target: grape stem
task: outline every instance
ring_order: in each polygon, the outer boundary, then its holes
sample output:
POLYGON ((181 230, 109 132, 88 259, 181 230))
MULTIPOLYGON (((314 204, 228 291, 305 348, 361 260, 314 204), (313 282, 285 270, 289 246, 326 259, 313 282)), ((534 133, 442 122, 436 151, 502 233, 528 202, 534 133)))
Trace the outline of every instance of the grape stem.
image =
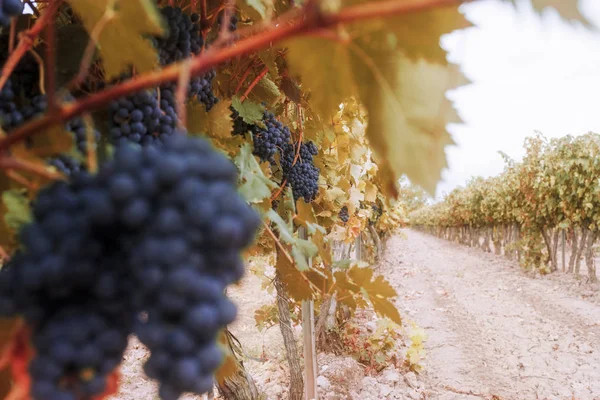
POLYGON ((268 67, 265 67, 255 78, 251 83, 242 96, 241 95, 240 101, 243 102, 248 96, 253 89, 268 72, 269 71, 268 67))
POLYGON ((19 43, 16 49, 10 55, 3 66, 0 78, 0 90, 2 89, 10 76, 22 58, 32 47, 35 39, 52 19, 56 11, 62 2, 62 0, 56 0, 49 5, 41 16, 36 22, 31 29, 28 30, 21 33, 19 43))
MULTIPOLYGON (((397 14, 408 14, 446 6, 457 5, 469 0, 424 0, 407 2, 399 0, 384 0, 384 1, 364 3, 346 8, 331 14, 322 14, 318 8, 310 2, 302 9, 290 11, 274 21, 262 25, 263 31, 238 41, 236 45, 219 49, 213 47, 190 59, 190 73, 193 78, 230 59, 252 53, 288 38, 307 35, 316 29, 323 28, 356 21, 397 14)), ((103 106, 116 99, 141 90, 158 86, 162 84, 177 81, 184 67, 184 62, 178 62, 158 71, 148 72, 67 105, 60 107, 53 113, 48 113, 43 117, 34 120, 13 131, 10 136, 0 139, 0 151, 8 148, 13 144, 33 135, 44 132, 46 128, 54 124, 69 120, 86 112, 103 106)), ((3 69, 0 84, 1 88, 23 54, 32 45, 31 37, 40 32, 47 20, 43 18, 51 14, 47 10, 26 35, 27 40, 23 39, 3 69)), ((57 1, 50 5, 55 7, 61 1, 57 1)), ((239 33, 243 36, 245 28, 239 33)), ((248 28, 250 32, 254 28, 248 28)))
MULTIPOLYGON (((254 66, 258 64, 254 61, 248 65, 243 75, 238 82, 234 91, 233 95, 237 95, 237 94, 243 85, 243 84, 245 80, 252 71, 254 67, 254 66)), ((236 76, 237 78, 237 73, 236 76)))
POLYGON ((58 10, 51 7, 48 11, 49 19, 45 31, 45 39, 46 43, 45 50, 45 65, 44 69, 46 76, 46 82, 47 88, 46 88, 48 107, 48 112, 54 112, 58 106, 56 99, 56 35, 55 12, 58 10))

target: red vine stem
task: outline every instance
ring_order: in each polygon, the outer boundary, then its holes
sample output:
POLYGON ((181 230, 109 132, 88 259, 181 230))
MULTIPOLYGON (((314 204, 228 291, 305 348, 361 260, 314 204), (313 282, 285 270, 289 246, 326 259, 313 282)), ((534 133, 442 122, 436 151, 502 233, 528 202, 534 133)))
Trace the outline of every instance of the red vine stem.
POLYGON ((31 48, 34 40, 42 31, 54 15, 62 1, 63 0, 56 0, 43 10, 45 11, 32 28, 22 33, 20 39, 19 44, 13 53, 12 52, 2 68, 2 71, 0 77, 0 91, 22 58, 31 48))
POLYGON ((234 94, 234 95, 238 95, 237 94, 243 85, 243 84, 245 80, 252 70, 255 64, 253 61, 248 67, 239 81, 235 89, 234 94))
POLYGON ((271 196, 270 201, 276 200, 283 191, 287 184, 287 179, 285 179, 282 183, 277 191, 271 196))
POLYGON ((51 8, 47 11, 49 16, 49 20, 46 27, 45 32, 46 48, 45 55, 46 57, 45 62, 45 68, 47 89, 46 90, 48 105, 48 112, 53 113, 58 106, 56 99, 56 38, 55 13, 56 9, 51 8))
POLYGON ((269 71, 268 67, 265 67, 261 72, 251 83, 247 89, 241 97, 240 100, 242 102, 245 100, 253 89, 268 72, 269 71))
MULTIPOLYGON (((335 14, 323 15, 315 9, 305 8, 300 11, 295 10, 270 24, 264 31, 239 41, 237 45, 216 50, 212 48, 190 59, 190 75, 196 76, 232 58, 249 54, 291 37, 305 34, 316 28, 321 28, 343 23, 396 14, 404 14, 463 3, 465 0, 424 0, 409 2, 398 0, 387 0, 374 3, 370 2, 346 8, 335 14)), ((0 140, 0 150, 4 150, 14 143, 32 135, 43 132, 50 125, 71 119, 87 111, 101 107, 118 98, 131 93, 163 84, 176 81, 183 68, 183 63, 177 63, 158 71, 143 74, 116 86, 106 89, 72 104, 59 107, 56 112, 30 122, 15 130, 8 136, 0 140)), ((3 70, 1 86, 7 80, 3 70)), ((36 24, 35 28, 48 13, 46 12, 36 24)))
POLYGON ((2 157, 0 160, 0 169, 11 169, 18 170, 31 173, 42 177, 47 179, 54 180, 61 179, 63 175, 49 171, 42 165, 19 159, 12 157, 2 157))
POLYGON ((9 258, 9 256, 5 249, 1 246, 0 247, 0 261, 8 260, 9 258))

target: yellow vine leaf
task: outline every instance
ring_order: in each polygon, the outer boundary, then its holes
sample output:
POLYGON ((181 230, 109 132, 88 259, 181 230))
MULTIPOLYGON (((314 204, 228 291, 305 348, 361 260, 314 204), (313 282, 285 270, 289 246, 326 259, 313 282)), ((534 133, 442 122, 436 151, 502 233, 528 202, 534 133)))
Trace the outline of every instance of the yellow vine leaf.
POLYGON ((219 333, 218 343, 219 341, 219 346, 224 354, 224 359, 221 365, 215 373, 215 379, 221 384, 223 384, 227 378, 231 377, 236 374, 239 370, 238 360, 230 347, 229 346, 227 335, 224 330, 219 333))
POLYGON ((231 117, 231 112, 230 108, 231 104, 230 100, 219 101, 208 113, 203 103, 196 101, 191 102, 187 107, 188 117, 187 127, 190 132, 199 133, 204 133, 209 137, 218 139, 231 138, 231 132, 233 128, 233 121, 231 117))
MULTIPOLYGON (((590 26, 589 20, 580 13, 578 6, 578 0, 531 0, 531 3, 535 10, 541 13, 549 8, 553 8, 559 13, 561 17, 569 21, 578 21, 582 23, 586 26, 590 26)), ((516 3, 515 0, 511 0, 511 2, 516 3)))
POLYGON ((385 177, 388 181, 388 185, 393 184, 405 173, 412 182, 421 186, 431 194, 435 193, 435 188, 441 176, 441 170, 447 166, 444 150, 445 146, 453 143, 446 129, 447 122, 456 120, 456 113, 445 95, 445 91, 453 87, 453 77, 448 68, 423 61, 411 61, 399 51, 394 51, 384 44, 385 38, 378 35, 371 40, 365 38, 352 44, 352 65, 359 88, 360 97, 368 112, 369 120, 366 133, 372 147, 379 157, 382 171, 391 171, 394 175, 385 177))
POLYGON ((441 48, 440 43, 440 37, 445 34, 472 26, 472 25, 459 10, 459 4, 450 6, 436 8, 428 11, 416 13, 410 13, 385 19, 386 26, 396 35, 399 50, 403 52, 409 59, 414 60, 424 59, 430 62, 445 65, 447 64, 446 51, 441 48))
POLYGON ((312 298, 312 290, 307 280, 300 272, 281 251, 277 251, 277 261, 275 267, 281 279, 286 285, 290 297, 297 301, 308 300, 312 298))
POLYGON ((342 290, 350 292, 354 295, 354 302, 360 305, 361 301, 368 300, 372 305, 375 312, 390 319, 397 324, 402 324, 401 318, 397 309, 390 299, 396 298, 397 294, 393 287, 387 282, 383 276, 378 276, 373 279, 373 270, 370 268, 362 268, 358 266, 353 266, 347 271, 338 271, 334 274, 336 286, 342 290), (365 300, 360 300, 361 296, 365 300))
POLYGON ((160 36, 164 33, 161 17, 153 0, 68 0, 69 4, 81 19, 88 33, 92 33, 100 21, 108 15, 113 14, 100 33, 98 47, 106 74, 107 81, 118 76, 132 66, 139 72, 149 72, 158 65, 158 55, 150 40, 144 37, 150 35, 160 36))
POLYGON ((352 72, 350 68, 350 60, 345 45, 338 42, 325 40, 318 38, 301 38, 287 41, 283 44, 288 50, 286 58, 291 75, 302 77, 303 90, 311 93, 311 106, 317 114, 321 116, 323 120, 329 120, 339 108, 340 104, 347 98, 351 97, 355 91, 353 84, 352 72))

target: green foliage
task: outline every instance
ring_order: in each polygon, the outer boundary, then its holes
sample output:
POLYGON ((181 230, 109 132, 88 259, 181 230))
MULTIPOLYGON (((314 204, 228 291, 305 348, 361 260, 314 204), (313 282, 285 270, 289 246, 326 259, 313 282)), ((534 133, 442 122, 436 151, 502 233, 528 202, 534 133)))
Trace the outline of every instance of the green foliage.
POLYGON ((516 224, 520 227, 522 236, 518 245, 523 251, 523 265, 545 271, 547 258, 541 253, 544 246, 541 236, 543 230, 558 228, 581 227, 597 232, 600 226, 600 216, 597 212, 600 206, 600 135, 591 133, 578 137, 567 136, 549 140, 538 134, 525 140, 526 155, 520 163, 508 160, 504 172, 499 176, 485 179, 480 177, 472 179, 464 188, 460 187, 454 190, 442 201, 430 207, 425 207, 411 214, 411 223, 418 226, 439 227, 456 227, 467 226, 477 228, 516 224))
POLYGON ((4 216, 5 222, 7 226, 16 232, 24 225, 32 221, 32 217, 29 202, 26 196, 25 190, 13 189, 2 192, 2 200, 7 210, 4 216))
MULTIPOLYGON (((456 5, 323 27, 316 24, 281 42, 276 29, 313 18, 301 3, 266 0, 239 0, 233 10, 245 26, 264 25, 239 37, 235 35, 194 57, 209 59, 219 52, 229 55, 206 67, 218 70, 214 88, 220 100, 209 112, 195 99, 186 99, 187 120, 178 121, 191 132, 209 137, 215 146, 230 157, 239 171, 239 192, 261 213, 265 224, 248 256, 269 257, 293 300, 319 299, 336 292, 340 301, 351 309, 368 308, 399 325, 402 321, 393 301, 397 294, 391 285, 362 263, 345 265, 332 262, 331 242, 351 242, 369 228, 384 236, 406 223, 406 212, 422 205, 425 193, 397 182, 402 175, 432 194, 446 164, 445 146, 453 144, 445 125, 461 121, 445 95, 447 90, 467 81, 448 61, 439 41, 442 35, 470 26, 456 5), (293 143, 312 141, 320 151, 313 159, 320 171, 319 194, 312 203, 295 202, 276 164, 262 163, 254 156, 250 137, 232 136, 232 107, 246 123, 260 125, 266 108, 291 129, 293 143), (336 217, 344 206, 351 216, 345 225, 336 217), (299 238, 297 227, 306 226, 308 238, 299 238)), ((467 188, 450 193, 446 201, 418 214, 412 221, 428 225, 457 226, 487 226, 493 223, 519 223, 533 232, 549 225, 586 226, 595 231, 599 225, 594 211, 598 206, 598 139, 590 136, 587 141, 570 138, 565 143, 532 138, 524 164, 509 165, 503 177, 472 181, 467 188)), ((151 38, 167 33, 158 7, 174 3, 167 0, 66 0, 77 18, 70 18, 62 8, 56 20, 57 65, 44 64, 44 68, 55 73, 60 90, 78 71, 87 44, 96 45, 86 82, 73 93, 88 96, 85 110, 103 135, 98 144, 83 158, 90 171, 110 155, 105 97, 97 91, 131 75, 141 80, 163 76, 151 38)), ((11 253, 16 247, 14 231, 31 218, 28 205, 40 188, 58 177, 46 163, 49 156, 72 152, 73 137, 56 118, 52 126, 10 146, 1 157, 23 167, 1 169, 0 244, 2 252, 11 253)), ((370 340, 368 355, 380 366, 391 361, 397 326, 385 319, 370 340)), ((221 1, 196 2, 180 0, 174 2, 188 13, 205 4, 207 20, 201 21, 207 45, 219 36, 214 21, 224 7, 221 1)), ((583 20, 571 1, 533 0, 537 10, 553 5, 569 19, 583 20)), ((320 2, 318 9, 325 15, 369 2, 351 0, 320 2)), ((407 361, 416 366, 422 353, 422 335, 416 332, 407 361)), ((273 304, 257 313, 257 321, 265 327, 276 323, 273 304)), ((219 381, 239 366, 230 357, 219 374, 219 381)), ((32 51, 45 55, 41 40, 34 38, 32 51)), ((17 28, 34 26, 37 16, 17 28)), ((522 244, 537 252, 534 242, 522 244)), ((231 345, 231 340, 224 334, 220 340, 231 345)), ((132 94, 122 90, 118 96, 132 94)))

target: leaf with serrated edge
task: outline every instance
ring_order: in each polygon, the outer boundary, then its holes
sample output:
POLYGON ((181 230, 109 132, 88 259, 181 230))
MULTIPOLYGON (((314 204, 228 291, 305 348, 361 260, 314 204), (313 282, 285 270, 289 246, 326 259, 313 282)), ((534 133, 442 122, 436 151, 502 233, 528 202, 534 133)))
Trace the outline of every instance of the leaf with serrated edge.
POLYGON ((447 166, 444 150, 445 146, 453 143, 446 129, 446 116, 455 114, 444 110, 451 110, 451 104, 444 95, 451 81, 447 68, 422 61, 412 62, 399 52, 376 46, 384 40, 377 36, 374 41, 358 41, 351 44, 352 62, 356 82, 360 82, 359 89, 360 97, 369 114, 369 122, 367 128, 367 136, 372 147, 379 156, 381 170, 385 171, 387 165, 394 176, 385 177, 393 188, 401 174, 406 174, 414 183, 418 184, 432 194, 441 176, 441 170, 447 166))
POLYGON ((262 121, 264 111, 264 107, 261 105, 248 100, 242 102, 238 96, 232 98, 232 107, 237 111, 240 116, 246 123, 251 124, 256 124, 262 121))
POLYGON ((249 94, 249 98, 258 103, 264 102, 268 105, 272 105, 276 103, 280 100, 283 96, 276 84, 268 77, 265 77, 259 81, 259 82, 253 89, 249 94))
POLYGON ((447 65, 446 52, 440 47, 440 37, 453 31, 473 26, 459 11, 459 4, 450 6, 435 8, 427 11, 415 13, 411 13, 384 19, 388 29, 395 33, 399 49, 411 60, 425 59, 430 62, 447 65))
POLYGON ((291 75, 301 77, 303 90, 311 92, 311 106, 323 119, 327 120, 338 110, 341 103, 347 98, 351 97, 355 91, 349 57, 345 45, 338 42, 314 38, 302 38, 288 41, 284 44, 288 50, 286 58, 291 75))
MULTIPOLYGON (((132 66, 139 73, 148 72, 154 69, 158 64, 158 57, 157 52, 150 40, 146 39, 147 35, 160 35, 164 33, 159 12, 153 0, 121 0, 116 2, 114 17, 107 22, 99 36, 99 41, 98 45, 107 79, 115 78, 132 66)), ((70 5, 81 19, 86 30, 91 33, 103 17, 110 4, 110 0, 69 0, 70 5)))
POLYGON ((278 251, 277 261, 275 267, 282 280, 286 285, 287 290, 290 297, 297 301, 312 299, 312 290, 307 280, 293 264, 289 261, 285 255, 278 251))
POLYGON ((208 113, 208 135, 212 137, 221 138, 229 138, 233 129, 233 121, 231 117, 231 112, 230 108, 231 102, 228 100, 218 102, 208 113))
POLYGON ((251 203, 260 203, 271 196, 271 190, 277 189, 278 185, 266 176, 264 174, 258 162, 252 153, 251 144, 245 143, 241 148, 239 154, 235 157, 234 162, 238 168, 239 172, 240 186, 238 190, 247 201, 251 203))
MULTIPOLYGON (((582 15, 579 9, 577 0, 531 0, 531 4, 533 5, 534 9, 541 13, 549 8, 555 9, 561 17, 569 21, 578 21, 582 23, 586 26, 590 26, 591 25, 588 19, 582 15)), ((516 1, 510 0, 514 3, 516 1)))

